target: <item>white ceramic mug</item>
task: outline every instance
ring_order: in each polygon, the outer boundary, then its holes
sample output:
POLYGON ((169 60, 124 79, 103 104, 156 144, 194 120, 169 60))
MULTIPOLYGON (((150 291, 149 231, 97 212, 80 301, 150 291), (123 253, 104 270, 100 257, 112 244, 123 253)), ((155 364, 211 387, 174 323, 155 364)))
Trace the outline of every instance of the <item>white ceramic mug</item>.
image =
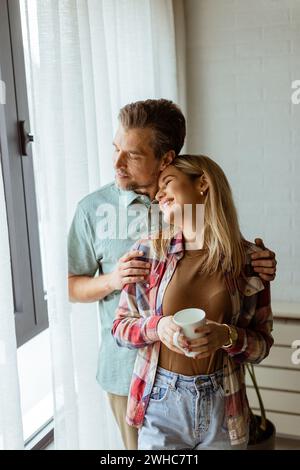
MULTIPOLYGON (((183 333, 187 338, 192 339, 198 338, 202 334, 195 333, 195 329, 199 327, 204 326, 206 322, 206 315, 204 310, 196 308, 189 308, 178 311, 173 317, 173 320, 176 325, 180 326, 183 333)), ((195 357, 199 352, 190 352, 183 348, 178 344, 178 338, 181 333, 178 331, 173 334, 173 344, 182 351, 188 357, 195 357)))

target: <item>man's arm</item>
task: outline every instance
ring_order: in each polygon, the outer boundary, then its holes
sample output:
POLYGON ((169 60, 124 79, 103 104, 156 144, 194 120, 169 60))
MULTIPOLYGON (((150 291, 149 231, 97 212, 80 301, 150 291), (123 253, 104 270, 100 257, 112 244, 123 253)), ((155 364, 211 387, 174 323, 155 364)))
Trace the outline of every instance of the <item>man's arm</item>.
POLYGON ((274 281, 276 274, 276 268, 277 262, 275 253, 264 246, 263 240, 259 238, 255 238, 255 244, 263 249, 262 250, 251 255, 252 260, 251 264, 255 272, 258 273, 261 278, 265 281, 274 281))
POLYGON ((86 276, 82 276, 69 274, 68 278, 69 290, 69 300, 72 302, 80 302, 84 303, 95 302, 104 298, 115 290, 112 286, 111 281, 111 273, 109 274, 102 274, 98 276, 94 277, 86 276))
POLYGON ((120 291, 124 285, 139 282, 145 280, 149 273, 149 268, 150 264, 144 261, 140 261, 134 258, 143 256, 143 252, 135 250, 126 254, 120 258, 115 269, 112 273, 102 274, 95 277, 83 275, 75 275, 70 273, 68 277, 69 287, 69 298, 71 302, 81 302, 85 303, 98 301, 103 299, 111 293, 117 290, 120 291))

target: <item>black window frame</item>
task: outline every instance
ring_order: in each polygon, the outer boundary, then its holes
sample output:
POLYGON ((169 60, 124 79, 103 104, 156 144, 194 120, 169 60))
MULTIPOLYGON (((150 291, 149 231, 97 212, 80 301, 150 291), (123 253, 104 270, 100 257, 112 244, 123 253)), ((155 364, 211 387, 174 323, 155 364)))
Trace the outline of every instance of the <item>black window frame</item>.
POLYGON ((10 248, 12 277, 17 345, 19 347, 50 326, 48 320, 46 294, 44 290, 39 237, 38 220, 31 145, 26 145, 26 156, 21 141, 21 122, 25 121, 25 128, 30 129, 25 67, 23 45, 20 8, 19 0, 1 0, 0 19, 0 79, 5 83, 6 95, 6 104, 0 104, 0 153, 6 205, 10 248))

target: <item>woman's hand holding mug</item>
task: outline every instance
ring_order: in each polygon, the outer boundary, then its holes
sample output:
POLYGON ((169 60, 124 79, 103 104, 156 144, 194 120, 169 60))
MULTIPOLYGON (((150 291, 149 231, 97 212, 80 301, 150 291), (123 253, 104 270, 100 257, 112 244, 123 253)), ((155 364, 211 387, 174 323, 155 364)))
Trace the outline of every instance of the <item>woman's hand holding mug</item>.
POLYGON ((159 338, 169 349, 180 354, 185 354, 189 349, 189 344, 188 340, 184 336, 180 334, 181 330, 180 326, 176 325, 173 320, 173 316, 165 316, 161 318, 158 324, 157 330, 159 338), (178 343, 179 347, 174 345, 173 338, 175 334, 179 335, 178 343))
POLYGON ((229 338, 228 329, 226 325, 217 323, 206 319, 204 310, 196 308, 190 308, 178 311, 175 315, 162 317, 158 324, 158 335, 161 341, 171 350, 195 359, 203 359, 210 356, 213 352, 219 349, 228 342, 229 338))
POLYGON ((190 346, 191 350, 194 354, 195 359, 203 359, 211 355, 215 351, 223 347, 223 345, 228 343, 229 337, 229 333, 228 328, 226 325, 207 320, 205 327, 200 327, 195 330, 201 337, 191 340, 190 341, 190 346))
POLYGON ((173 319, 175 324, 176 324, 181 328, 183 336, 177 331, 173 336, 173 344, 177 347, 188 357, 194 358, 199 353, 192 350, 192 341, 197 340, 204 339, 199 337, 202 337, 205 333, 206 315, 204 310, 197 308, 188 308, 179 311, 174 315, 173 319), (179 340, 188 342, 188 350, 181 345, 179 340), (204 329, 204 332, 199 332, 198 329, 200 328, 204 329))

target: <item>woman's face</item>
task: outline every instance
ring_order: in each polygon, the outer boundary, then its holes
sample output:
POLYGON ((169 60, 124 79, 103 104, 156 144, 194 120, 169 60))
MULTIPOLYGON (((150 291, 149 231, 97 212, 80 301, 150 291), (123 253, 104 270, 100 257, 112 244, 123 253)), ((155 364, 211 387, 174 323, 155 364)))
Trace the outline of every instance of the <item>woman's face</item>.
POLYGON ((203 204, 203 198, 200 194, 199 183, 197 179, 193 180, 181 171, 172 165, 170 165, 160 174, 159 181, 159 190, 156 195, 156 198, 159 202, 160 208, 164 215, 165 222, 169 223, 173 223, 180 219, 175 218, 175 216, 180 217, 181 213, 181 220, 183 220, 182 216, 188 205, 194 207, 198 204, 203 204))

